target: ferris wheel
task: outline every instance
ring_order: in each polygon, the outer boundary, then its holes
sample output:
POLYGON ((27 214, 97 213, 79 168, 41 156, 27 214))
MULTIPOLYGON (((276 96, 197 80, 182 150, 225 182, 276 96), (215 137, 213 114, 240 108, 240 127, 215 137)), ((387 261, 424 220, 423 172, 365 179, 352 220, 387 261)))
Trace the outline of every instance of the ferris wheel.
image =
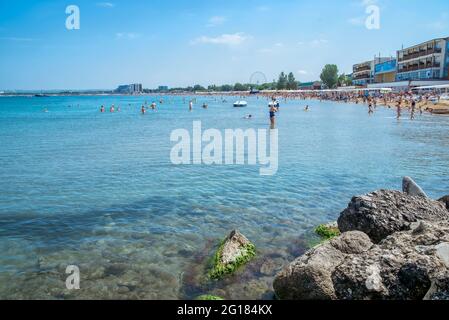
POLYGON ((251 76, 249 82, 250 85, 260 85, 266 83, 267 83, 267 79, 264 73, 257 71, 258 72, 254 72, 251 76))

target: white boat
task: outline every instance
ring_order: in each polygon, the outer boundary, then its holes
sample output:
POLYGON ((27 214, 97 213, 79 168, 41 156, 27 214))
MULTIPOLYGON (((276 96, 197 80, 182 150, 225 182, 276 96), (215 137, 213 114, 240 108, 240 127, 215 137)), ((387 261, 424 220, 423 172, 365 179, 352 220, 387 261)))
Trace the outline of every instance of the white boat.
POLYGON ((247 107, 248 103, 246 101, 240 100, 242 101, 237 101, 234 103, 234 107, 247 107))

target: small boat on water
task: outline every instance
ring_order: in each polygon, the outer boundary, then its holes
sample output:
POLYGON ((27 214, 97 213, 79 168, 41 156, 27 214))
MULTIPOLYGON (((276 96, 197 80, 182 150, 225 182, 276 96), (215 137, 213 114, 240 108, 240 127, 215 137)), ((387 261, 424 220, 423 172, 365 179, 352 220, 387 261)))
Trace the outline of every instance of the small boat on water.
POLYGON ((247 102, 242 100, 243 101, 237 101, 234 103, 234 107, 247 107, 248 103, 247 102))
POLYGON ((433 114, 449 114, 449 109, 432 109, 431 112, 433 114))

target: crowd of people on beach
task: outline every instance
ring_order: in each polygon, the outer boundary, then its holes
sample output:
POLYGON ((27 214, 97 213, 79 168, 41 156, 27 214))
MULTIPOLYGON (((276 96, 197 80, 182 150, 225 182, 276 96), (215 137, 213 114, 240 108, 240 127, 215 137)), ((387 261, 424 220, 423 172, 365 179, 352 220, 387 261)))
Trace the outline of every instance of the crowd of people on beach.
MULTIPOLYGON (((368 115, 373 115, 376 109, 380 106, 395 110, 397 119, 401 118, 404 110, 408 110, 412 121, 417 113, 422 114, 425 112, 433 112, 434 106, 440 102, 443 96, 440 92, 428 92, 421 94, 410 91, 403 92, 381 91, 367 91, 359 90, 357 91, 320 91, 288 92, 290 91, 271 93, 259 93, 256 95, 257 99, 265 99, 268 101, 269 117, 271 128, 275 128, 276 124, 276 116, 279 112, 280 106, 280 101, 299 100, 308 100, 329 101, 366 105, 368 109, 368 115)), ((146 101, 140 108, 141 115, 145 115, 150 110, 157 111, 158 104, 154 101, 150 104, 146 101)), ((197 98, 187 99, 187 97, 183 97, 183 103, 188 105, 188 111, 192 112, 197 101, 197 98)), ((220 101, 223 103, 228 103, 224 95, 219 96, 214 94, 214 101, 220 101)), ((113 104, 109 109, 109 113, 120 112, 121 110, 120 106, 116 107, 113 104)), ((243 118, 249 120, 255 118, 250 113, 243 118)), ((239 98, 244 98, 251 95, 248 93, 241 93, 239 98)), ((106 109, 103 105, 99 108, 101 113, 105 113, 106 109)), ((208 109, 208 105, 205 101, 202 105, 202 109, 208 109)), ((307 103, 303 111, 311 111, 310 107, 307 103)), ((164 99, 160 98, 159 103, 160 105, 164 104, 164 99)))

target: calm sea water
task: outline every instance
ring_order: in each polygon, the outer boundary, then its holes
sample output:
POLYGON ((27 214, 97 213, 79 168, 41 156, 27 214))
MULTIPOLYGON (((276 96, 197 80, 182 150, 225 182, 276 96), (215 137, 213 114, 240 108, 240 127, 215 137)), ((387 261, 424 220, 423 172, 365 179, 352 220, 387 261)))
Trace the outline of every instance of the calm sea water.
POLYGON ((449 118, 428 115, 418 116, 414 122, 405 118, 398 122, 392 109, 378 108, 374 116, 368 117, 366 106, 313 101, 284 101, 278 118, 279 138, 279 172, 271 177, 260 176, 258 166, 175 166, 170 163, 170 131, 180 128, 191 130, 193 120, 201 120, 204 128, 268 128, 266 100, 250 98, 248 109, 232 108, 233 97, 224 103, 218 98, 198 97, 194 111, 190 113, 182 97, 164 97, 165 103, 143 117, 138 111, 144 102, 158 101, 160 97, 84 97, 0 98, 0 298, 65 299, 95 298, 100 299, 166 299, 193 298, 199 294, 213 293, 232 299, 260 299, 272 297, 272 278, 281 266, 302 253, 313 238, 310 234, 316 225, 336 219, 352 196, 383 188, 400 189, 402 176, 409 175, 419 182, 429 195, 435 198, 449 193, 449 118), (208 282, 205 277, 208 260, 219 241, 236 227, 255 243, 259 251, 259 257, 243 271, 221 282, 208 282), (65 267, 76 264, 81 270, 81 291, 65 290, 65 267), (99 106, 120 105, 122 112, 99 114, 99 106), (242 119, 248 113, 254 114, 254 121, 242 119), (306 103, 311 105, 311 112, 302 111, 306 103), (207 111, 200 107, 203 101, 210 105, 207 111))

